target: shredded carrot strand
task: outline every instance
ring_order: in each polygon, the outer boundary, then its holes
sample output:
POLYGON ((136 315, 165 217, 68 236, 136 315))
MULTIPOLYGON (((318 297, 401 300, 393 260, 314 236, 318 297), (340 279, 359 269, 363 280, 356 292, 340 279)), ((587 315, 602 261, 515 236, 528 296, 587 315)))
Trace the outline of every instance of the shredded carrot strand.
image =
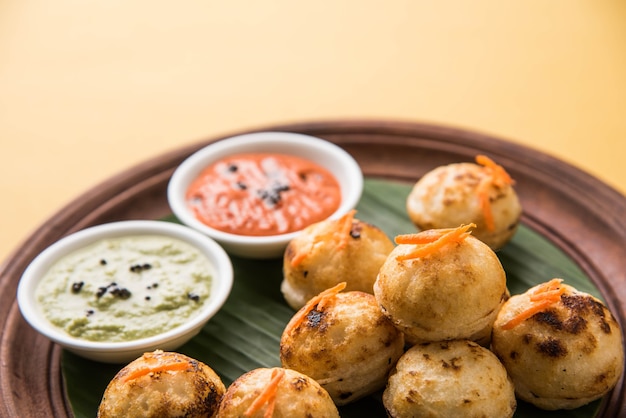
POLYGON ((502 326, 502 329, 507 330, 511 329, 523 322, 527 319, 540 312, 554 303, 555 302, 551 300, 547 299, 546 300, 542 300, 530 305, 530 307, 522 311, 512 318, 502 326))
POLYGON ((563 282, 563 279, 558 278, 554 278, 549 281, 539 285, 531 292, 531 296, 542 294, 546 292, 555 290, 562 289, 561 283, 563 282))
POLYGON ((357 211, 353 209, 341 217, 337 222, 340 224, 340 228, 338 230, 338 240, 337 249, 342 249, 347 245, 349 236, 351 230, 354 217, 357 211))
POLYGON ((507 330, 511 329, 538 313, 558 302, 565 291, 565 287, 561 285, 562 279, 553 279, 548 282, 542 284, 530 293, 529 298, 531 302, 530 306, 514 316, 502 326, 502 329, 507 330))
POLYGON ((431 229, 422 231, 418 233, 410 234, 405 234, 396 236, 394 240, 396 244, 425 244, 430 243, 438 239, 443 235, 448 232, 452 231, 456 228, 448 228, 444 229, 431 229))
POLYGON ((301 263, 307 256, 309 252, 307 251, 300 251, 292 258, 291 262, 290 262, 292 267, 295 267, 301 263))
POLYGON ((545 300, 551 300, 555 302, 559 300, 560 297, 563 293, 563 289, 559 290, 549 291, 542 294, 536 295, 531 295, 530 298, 531 301, 534 302, 545 300))
POLYGON ((302 248, 300 248, 299 252, 293 257, 290 263, 293 267, 297 267, 309 254, 312 250, 315 245, 320 242, 334 238, 330 234, 324 233, 314 236, 309 244, 302 248))
POLYGON ((273 415, 275 407, 276 402, 275 401, 276 398, 275 393, 274 395, 269 402, 264 415, 264 418, 271 418, 273 415))
POLYGON ((249 417, 260 410, 263 405, 268 404, 264 414, 264 418, 270 418, 272 417, 275 406, 276 395, 278 386, 285 374, 285 370, 280 368, 273 368, 269 384, 265 388, 252 403, 244 413, 244 416, 249 417))
POLYGON ((323 309, 329 302, 331 300, 346 287, 347 283, 345 282, 341 282, 333 287, 325 290, 309 300, 306 305, 297 312, 288 324, 285 330, 286 333, 299 326, 310 312, 317 306, 319 310, 323 309))
POLYGON ((166 371, 177 371, 184 370, 190 367, 190 364, 187 362, 175 362, 171 363, 167 363, 155 365, 156 366, 143 367, 135 369, 128 374, 122 378, 122 382, 130 381, 149 374, 154 373, 166 371))
POLYGON ((490 183, 489 179, 485 178, 479 185, 477 189, 478 199, 479 197, 479 203, 485 222, 486 227, 488 231, 495 231, 495 223, 493 215, 493 211, 491 209, 491 204, 489 194, 490 183))
MULTIPOLYGON (((446 245, 453 242, 460 242, 470 235, 469 229, 476 226, 475 224, 471 223, 448 231, 428 242, 424 245, 420 246, 405 254, 396 256, 396 260, 401 261, 411 259, 424 257, 437 251, 444 247, 446 245)), ((409 235, 396 237, 396 242, 400 241, 407 244, 423 244, 423 240, 418 236, 421 234, 411 234, 409 235)), ((435 233, 429 233, 428 235, 429 239, 435 233)))
POLYGON ((492 184, 500 187, 507 185, 514 184, 513 180, 503 167, 497 164, 491 159, 484 155, 476 155, 476 162, 481 165, 486 169, 488 175, 482 179, 477 188, 477 193, 480 205, 485 221, 486 228, 490 231, 495 230, 495 225, 489 194, 489 190, 492 184))
POLYGON ((502 166, 496 163, 491 159, 484 155, 476 155, 476 162, 481 165, 488 169, 494 183, 498 185, 513 184, 514 181, 502 166))
POLYGON ((307 257, 315 243, 328 239, 332 239, 337 241, 336 249, 340 250, 347 246, 354 217, 357 211, 356 210, 352 210, 335 221, 338 225, 337 229, 331 234, 321 234, 313 238, 313 242, 304 249, 302 249, 291 259, 290 263, 292 267, 296 267, 307 257))
POLYGON ((329 234, 321 234, 313 237, 311 242, 310 242, 305 246, 300 248, 298 253, 295 254, 290 263, 292 267, 296 267, 305 259, 306 259, 309 254, 317 243, 324 240, 329 234))

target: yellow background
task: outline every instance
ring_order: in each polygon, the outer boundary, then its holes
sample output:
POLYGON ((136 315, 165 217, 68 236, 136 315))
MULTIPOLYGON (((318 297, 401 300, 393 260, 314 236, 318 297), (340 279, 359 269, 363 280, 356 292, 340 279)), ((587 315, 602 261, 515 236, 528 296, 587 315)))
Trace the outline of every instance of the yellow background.
POLYGON ((275 124, 333 119, 387 119, 446 124, 493 134, 544 151, 586 171, 624 193, 626 187, 626 2, 622 0, 427 1, 423 0, 329 0, 307 1, 267 0, 197 0, 181 1, 139 0, 5 0, 0 3, 0 261, 4 259, 45 220, 82 193, 120 171, 158 155, 208 137, 275 124))

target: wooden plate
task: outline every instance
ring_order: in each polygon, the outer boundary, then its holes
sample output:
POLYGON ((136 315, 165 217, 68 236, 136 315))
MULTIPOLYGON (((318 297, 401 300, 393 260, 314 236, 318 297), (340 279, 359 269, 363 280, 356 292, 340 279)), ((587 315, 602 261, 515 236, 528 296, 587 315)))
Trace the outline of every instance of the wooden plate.
MULTIPOLYGON (((487 154, 503 165, 516 181, 516 188, 524 208, 523 223, 541 234, 571 257, 598 288, 623 329, 626 322, 626 258, 624 252, 626 245, 626 198, 614 189, 574 167, 542 153, 492 136, 437 125, 389 121, 329 121, 267 127, 259 130, 271 130, 299 132, 324 138, 341 146, 356 158, 366 176, 409 181, 415 181, 426 172, 440 165, 472 159, 479 153, 487 154)), ((138 165, 108 180, 82 195, 53 216, 19 247, 0 269, 0 416, 71 416, 72 412, 65 395, 60 365, 61 349, 33 330, 21 317, 15 297, 18 281, 24 269, 37 254, 63 236, 89 226, 111 221, 131 219, 158 219, 171 214, 166 199, 166 188, 170 176, 179 163, 194 151, 220 137, 188 146, 138 165)), ((606 399, 601 417, 626 416, 623 376, 615 389, 606 399)))

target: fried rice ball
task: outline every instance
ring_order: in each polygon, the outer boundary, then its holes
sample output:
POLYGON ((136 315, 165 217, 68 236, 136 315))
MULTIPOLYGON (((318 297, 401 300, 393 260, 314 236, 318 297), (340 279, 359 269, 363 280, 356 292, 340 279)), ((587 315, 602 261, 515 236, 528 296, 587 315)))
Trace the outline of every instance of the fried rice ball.
POLYGON ((485 244, 468 233, 470 225, 450 230, 430 230, 415 234, 401 235, 395 238, 399 244, 391 253, 381 268, 374 286, 374 293, 381 310, 405 335, 406 340, 411 344, 454 339, 468 339, 476 341, 483 345, 488 345, 493 323, 500 308, 508 296, 505 272, 496 254, 485 244))
POLYGON ((215 417, 221 400, 225 392, 225 387, 219 376, 206 364, 179 353, 156 351, 144 354, 121 369, 107 386, 100 404, 97 415, 99 418, 118 417, 191 417, 215 417))
POLYGON ((461 224, 475 223, 478 227, 472 234, 495 250, 502 248, 513 236, 517 229, 522 212, 522 208, 516 192, 512 186, 513 182, 503 168, 484 156, 477 156, 478 165, 470 162, 458 163, 438 167, 424 175, 415 185, 407 198, 406 205, 408 214, 413 223, 421 230, 455 227, 461 224))
POLYGON ((344 405, 363 397, 383 388, 389 372, 404 350, 404 337, 381 312, 373 295, 357 291, 338 293, 343 287, 343 283, 326 291, 314 298, 293 317, 283 332, 280 343, 280 356, 283 367, 295 369, 313 378, 325 388, 337 405, 344 405))
POLYGON ((494 354, 487 349, 473 342, 464 340, 426 343, 413 346, 399 359, 383 394, 383 403, 390 417, 456 417, 477 418, 488 417, 509 418, 513 416, 517 404, 512 383, 509 378, 505 369, 494 354))
POLYGON ((554 279, 531 288, 523 294, 512 296, 501 309, 495 322, 493 331, 492 350, 501 360, 513 380, 519 398, 545 410, 573 409, 600 398, 612 389, 620 378, 624 365, 624 354, 620 327, 605 305, 598 299, 563 283, 561 279, 554 279))
POLYGON ((300 309, 309 300, 321 292, 342 282, 347 282, 347 289, 373 293, 373 284, 380 267, 394 247, 393 242, 379 228, 354 218, 355 210, 337 220, 327 220, 309 226, 288 244, 284 254, 283 269, 284 277, 281 286, 281 290, 287 303, 295 310, 300 309))
POLYGON ((278 368, 259 368, 248 372, 236 379, 228 388, 219 409, 218 414, 219 418, 237 418, 245 416, 252 418, 270 416, 274 418, 308 418, 312 417, 329 418, 338 418, 339 414, 337 408, 328 394, 317 382, 309 377, 294 370, 278 368))

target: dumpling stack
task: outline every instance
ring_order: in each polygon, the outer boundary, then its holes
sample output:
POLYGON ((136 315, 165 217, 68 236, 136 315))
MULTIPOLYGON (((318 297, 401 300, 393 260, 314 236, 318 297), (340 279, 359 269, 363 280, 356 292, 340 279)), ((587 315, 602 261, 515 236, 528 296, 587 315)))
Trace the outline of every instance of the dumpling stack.
POLYGON ((485 347, 489 345, 492 327, 498 312, 508 297, 505 273, 499 260, 491 248, 471 235, 472 223, 455 228, 430 230, 395 237, 397 245, 381 268, 373 290, 382 312, 405 334, 406 341, 412 345, 402 356, 391 374, 383 396, 383 403, 390 416, 487 416, 512 417, 517 405, 513 386, 502 363, 485 347))

